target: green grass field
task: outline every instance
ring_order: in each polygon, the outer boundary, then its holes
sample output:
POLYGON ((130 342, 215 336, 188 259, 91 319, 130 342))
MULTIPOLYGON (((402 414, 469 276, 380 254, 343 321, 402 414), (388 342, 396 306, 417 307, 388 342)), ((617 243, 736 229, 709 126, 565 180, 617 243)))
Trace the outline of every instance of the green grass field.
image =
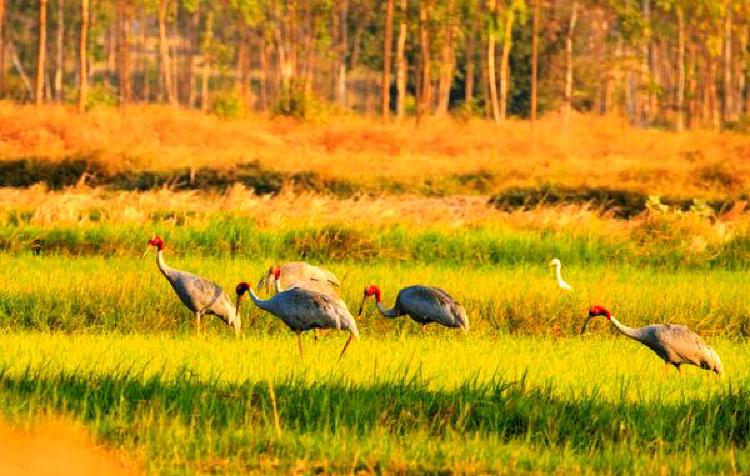
POLYGON ((656 212, 624 222, 583 209, 542 209, 508 215, 477 204, 467 216, 444 214, 439 202, 417 203, 402 224, 391 203, 325 202, 314 219, 303 220, 291 199, 263 205, 251 215, 237 217, 211 209, 198 216, 169 213, 149 204, 133 223, 119 216, 96 222, 92 215, 65 214, 9 209, 0 221, 0 371, 0 416, 23 427, 59 414, 88 426, 98 441, 129 454, 149 472, 158 474, 245 473, 479 473, 740 474, 750 471, 750 359, 747 292, 750 233, 743 219, 727 222, 695 212, 656 212), (370 301, 358 323, 362 337, 337 361, 346 335, 332 332, 317 341, 304 337, 305 358, 300 360, 294 335, 276 318, 258 311, 248 299, 243 306, 243 336, 238 339, 218 319, 209 317, 204 337, 196 336, 191 317, 158 271, 152 254, 141 260, 148 237, 156 231, 165 236, 167 263, 215 280, 230 292, 240 280, 255 283, 271 263, 302 258, 332 270, 342 281, 342 297, 356 313, 365 285, 378 284, 389 306, 402 286, 425 283, 446 289, 466 306, 471 324, 469 335, 433 326, 424 335, 410 319, 385 320, 370 301), (625 324, 683 323, 700 333, 720 354, 727 373, 722 379, 693 367, 664 374, 664 364, 647 348, 615 334, 604 320, 595 321, 583 338, 578 334, 590 305, 604 304, 625 324), (556 256, 563 260, 563 276, 575 288, 571 294, 559 290, 547 261, 556 256))
POLYGON ((694 368, 664 376, 662 365, 648 350, 620 337, 571 338, 447 336, 364 336, 341 363, 336 358, 342 339, 332 335, 315 344, 309 339, 307 359, 299 361, 292 336, 256 336, 238 340, 220 337, 29 334, 8 333, 0 336, 0 404, 10 420, 33 421, 34 416, 56 411, 84 421, 106 443, 132 452, 144 461, 148 470, 166 473, 226 471, 328 471, 340 473, 361 470, 384 473, 404 471, 531 472, 696 473, 741 471, 750 465, 750 453, 745 449, 750 421, 748 387, 750 354, 745 343, 721 339, 712 342, 728 364, 723 380, 694 368))
MULTIPOLYGON (((244 336, 238 340, 218 319, 211 319, 205 337, 195 337, 190 313, 182 307, 157 269, 153 258, 0 254, 0 410, 12 422, 29 425, 42 416, 60 413, 85 423, 104 444, 130 452, 150 472, 169 474, 228 472, 435 472, 439 471, 513 473, 524 472, 729 474, 750 468, 750 353, 744 339, 747 329, 746 271, 679 269, 578 262, 562 269, 575 290, 572 294, 558 290, 546 261, 512 266, 442 262, 409 264, 383 260, 334 262, 327 266, 343 280, 343 297, 355 312, 365 283, 379 283, 389 304, 400 287, 417 282, 444 286, 466 305, 473 326, 469 335, 431 326, 425 335, 408 319, 386 320, 375 313, 371 302, 358 324, 362 335, 342 361, 336 360, 346 335, 332 332, 317 342, 305 337, 306 357, 300 361, 294 336, 275 317, 260 314, 248 300, 243 307, 244 336), (577 335, 590 303, 606 304, 624 322, 636 326, 652 322, 685 323, 703 333, 720 354, 727 370, 723 380, 693 367, 665 374, 662 362, 647 348, 612 333, 604 321, 596 322, 584 338, 577 335)), ((210 277, 231 290, 238 280, 256 281, 272 259, 166 255, 171 265, 210 277)))

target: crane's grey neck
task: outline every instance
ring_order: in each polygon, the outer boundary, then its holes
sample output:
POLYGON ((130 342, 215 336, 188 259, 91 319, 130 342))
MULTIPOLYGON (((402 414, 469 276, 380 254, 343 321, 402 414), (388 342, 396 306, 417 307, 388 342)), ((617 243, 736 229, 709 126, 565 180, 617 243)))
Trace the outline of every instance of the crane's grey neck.
POLYGON ((395 307, 389 310, 384 307, 380 301, 376 301, 376 306, 380 313, 385 317, 390 318, 394 318, 399 316, 400 315, 399 311, 395 307))
POLYGON ((172 268, 167 265, 164 260, 163 256, 163 252, 161 249, 157 249, 156 258, 158 267, 160 270, 162 274, 166 276, 171 270, 172 272, 172 268))
POLYGON ((619 332, 633 339, 637 340, 641 340, 641 336, 638 331, 638 330, 625 325, 619 322, 614 316, 610 316, 609 320, 610 320, 613 325, 617 328, 619 332))
POLYGON ((255 304, 258 307, 263 310, 270 312, 273 308, 272 303, 273 299, 264 300, 259 298, 251 288, 249 294, 251 299, 255 304))

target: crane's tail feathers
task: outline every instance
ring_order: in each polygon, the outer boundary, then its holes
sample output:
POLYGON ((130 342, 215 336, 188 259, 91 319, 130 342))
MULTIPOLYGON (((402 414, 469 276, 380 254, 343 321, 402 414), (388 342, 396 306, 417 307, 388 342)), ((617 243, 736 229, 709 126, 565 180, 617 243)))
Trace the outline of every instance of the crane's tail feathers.
POLYGON ((718 374, 722 374, 724 369, 720 358, 717 352, 713 348, 709 347, 708 350, 711 357, 712 363, 712 370, 718 374))

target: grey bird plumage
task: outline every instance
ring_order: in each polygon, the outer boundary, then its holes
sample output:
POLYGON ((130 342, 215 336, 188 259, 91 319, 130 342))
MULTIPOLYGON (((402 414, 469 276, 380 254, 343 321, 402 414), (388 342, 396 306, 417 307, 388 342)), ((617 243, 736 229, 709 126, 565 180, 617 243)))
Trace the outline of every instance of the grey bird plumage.
POLYGON ((381 302, 381 292, 377 286, 371 285, 364 289, 362 302, 359 312, 361 316, 365 301, 369 296, 374 296, 378 310, 384 317, 393 318, 406 315, 423 326, 433 322, 451 328, 460 328, 467 333, 469 329, 469 321, 464 307, 441 288, 418 285, 406 287, 400 290, 392 309, 385 309, 381 302))
MULTIPOLYGON (((334 298, 322 293, 298 287, 293 287, 283 291, 266 300, 260 299, 246 282, 238 284, 236 289, 237 297, 237 313, 239 314, 240 301, 245 292, 249 293, 251 299, 257 307, 270 313, 282 320, 290 329, 300 336, 302 332, 317 329, 349 330, 350 335, 340 355, 342 357, 351 341, 360 338, 356 323, 343 301, 334 298)), ((299 340, 300 354, 302 354, 301 340, 299 340)))
POLYGON ((672 365, 680 371, 680 366, 684 364, 692 365, 721 374, 724 370, 718 354, 714 349, 707 345, 701 337, 684 325, 660 324, 650 325, 638 328, 632 328, 621 323, 606 309, 601 306, 593 306, 589 311, 589 315, 582 329, 581 333, 585 332, 587 324, 595 316, 605 316, 619 332, 641 343, 649 348, 661 358, 668 365, 672 365))
POLYGON ((149 246, 157 247, 157 264, 160 271, 167 280, 180 300, 195 316, 197 329, 200 333, 201 319, 203 315, 215 315, 234 328, 236 334, 240 333, 241 323, 235 307, 228 295, 218 284, 194 274, 172 268, 166 264, 163 258, 164 241, 158 236, 154 236, 149 242, 149 246))

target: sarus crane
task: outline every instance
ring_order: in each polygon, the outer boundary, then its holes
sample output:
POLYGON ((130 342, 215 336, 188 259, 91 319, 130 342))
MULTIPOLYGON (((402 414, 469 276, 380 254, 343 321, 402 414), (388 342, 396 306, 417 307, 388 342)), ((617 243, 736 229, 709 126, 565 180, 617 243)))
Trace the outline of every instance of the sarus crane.
POLYGON ((604 316, 621 333, 645 345, 658 355, 665 363, 665 370, 671 364, 679 371, 682 364, 694 365, 721 375, 723 368, 718 353, 704 342, 703 339, 684 325, 658 324, 635 328, 629 327, 619 322, 606 308, 597 305, 590 308, 587 318, 581 330, 581 335, 585 332, 588 322, 596 316, 604 316))
POLYGON ((562 279, 561 272, 561 262, 558 258, 554 258, 549 262, 549 266, 555 266, 555 274, 556 280, 560 288, 566 291, 571 291, 573 290, 572 286, 562 279))
POLYGON ((163 259, 164 240, 157 235, 150 239, 144 255, 154 246, 157 250, 157 264, 160 271, 170 284, 174 291, 185 306, 194 313, 197 331, 201 332, 201 317, 207 314, 217 316, 228 325, 233 326, 236 335, 239 335, 241 326, 240 316, 236 313, 236 309, 227 293, 217 284, 209 280, 188 272, 177 270, 168 266, 163 259))
POLYGON ((262 276, 258 282, 257 289, 265 289, 266 294, 269 293, 271 285, 277 280, 276 276, 281 275, 281 279, 280 283, 281 288, 286 289, 296 285, 309 290, 316 291, 335 297, 339 297, 340 282, 333 273, 325 269, 311 265, 305 262, 289 262, 279 266, 275 265, 270 267, 262 276))
POLYGON ((416 285, 406 287, 400 290, 392 309, 385 309, 381 302, 381 292, 378 286, 370 285, 364 289, 363 296, 358 315, 362 315, 365 302, 368 297, 374 296, 377 308, 383 317, 392 318, 407 315, 413 320, 421 324, 423 332, 426 325, 433 322, 451 328, 460 328, 467 333, 469 329, 469 321, 464 307, 443 290, 435 287, 416 285))
POLYGON ((268 312, 281 319, 291 330, 297 334, 300 356, 303 356, 301 333, 308 330, 321 329, 347 330, 350 334, 340 354, 341 359, 352 340, 359 338, 359 333, 354 319, 342 301, 322 293, 297 287, 292 287, 277 294, 266 300, 260 299, 247 282, 240 282, 236 287, 236 312, 239 316, 241 300, 246 291, 257 307, 268 312))

